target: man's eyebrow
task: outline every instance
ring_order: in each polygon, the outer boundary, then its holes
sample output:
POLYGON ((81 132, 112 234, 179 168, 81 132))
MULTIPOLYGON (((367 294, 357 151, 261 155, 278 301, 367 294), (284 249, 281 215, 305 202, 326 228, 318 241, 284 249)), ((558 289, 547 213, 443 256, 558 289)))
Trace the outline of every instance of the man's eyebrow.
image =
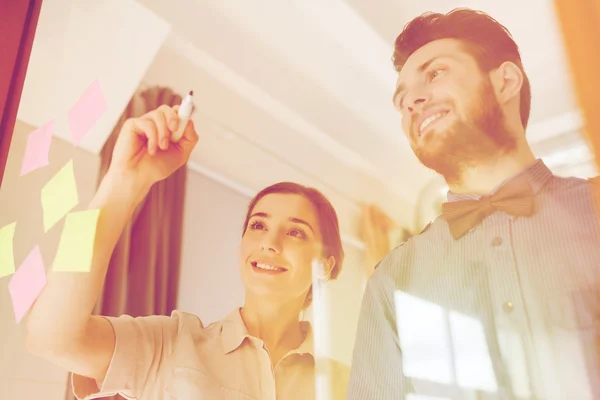
MULTIPOLYGON (((455 58, 450 55, 438 55, 431 58, 427 61, 421 64, 418 68, 418 72, 421 73, 427 69, 433 62, 441 58, 450 58, 454 59, 455 58)), ((405 89, 405 85, 401 83, 400 83, 395 90, 392 99, 393 104, 395 105, 396 103, 397 98, 405 89)))

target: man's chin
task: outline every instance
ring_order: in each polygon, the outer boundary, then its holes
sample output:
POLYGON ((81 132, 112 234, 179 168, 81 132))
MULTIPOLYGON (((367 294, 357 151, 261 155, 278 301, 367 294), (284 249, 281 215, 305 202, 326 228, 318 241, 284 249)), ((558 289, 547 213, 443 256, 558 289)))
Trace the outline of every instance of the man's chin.
POLYGON ((448 138, 448 130, 441 131, 437 131, 432 129, 432 130, 427 131, 420 135, 416 136, 413 142, 413 150, 424 152, 433 153, 441 152, 445 146, 448 138))
POLYGON ((429 144, 424 146, 420 146, 416 149, 413 147, 414 152, 416 156, 423 165, 431 169, 431 165, 436 165, 440 157, 444 157, 446 152, 443 145, 437 143, 435 144, 429 144))

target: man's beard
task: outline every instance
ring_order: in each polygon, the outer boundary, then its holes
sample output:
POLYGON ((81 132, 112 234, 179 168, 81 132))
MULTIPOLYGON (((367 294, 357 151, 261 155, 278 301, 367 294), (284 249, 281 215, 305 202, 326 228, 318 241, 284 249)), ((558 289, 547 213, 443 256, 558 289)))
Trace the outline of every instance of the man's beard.
POLYGON ((412 146, 415 154, 422 164, 442 175, 448 184, 459 183, 464 170, 493 160, 516 149, 517 144, 516 139, 507 130, 501 108, 494 94, 491 83, 488 78, 482 84, 479 94, 474 100, 468 114, 470 121, 458 120, 442 132, 435 132, 435 127, 427 134, 431 136, 425 140, 418 147, 412 146))

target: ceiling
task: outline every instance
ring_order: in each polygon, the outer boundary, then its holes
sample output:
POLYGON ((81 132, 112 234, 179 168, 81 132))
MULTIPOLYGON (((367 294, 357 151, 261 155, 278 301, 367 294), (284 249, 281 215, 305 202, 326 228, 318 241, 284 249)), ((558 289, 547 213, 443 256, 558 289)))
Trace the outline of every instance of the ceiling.
POLYGON ((100 3, 77 0, 45 0, 18 117, 37 126, 48 120, 58 93, 62 104, 70 104, 94 76, 101 80, 108 105, 116 109, 86 141, 90 150, 97 152, 137 85, 165 85, 183 94, 193 88, 197 110, 194 120, 202 139, 191 158, 191 164, 252 192, 278 180, 291 180, 321 188, 341 211, 340 220, 353 233, 359 203, 376 203, 400 224, 412 228, 414 209, 423 188, 431 188, 436 176, 419 164, 400 129, 400 118, 391 103, 396 76, 390 60, 394 39, 408 21, 427 10, 446 12, 461 5, 489 12, 514 34, 532 85, 533 101, 528 136, 536 153, 548 161, 557 173, 590 176, 595 174, 590 154, 581 137, 582 120, 576 105, 551 0, 461 1, 437 0, 368 2, 363 0, 292 1, 266 0, 257 3, 243 0, 108 0, 100 3), (51 81, 61 89, 46 89, 51 81), (57 60, 58 50, 62 51, 62 65, 57 60), (61 69, 61 81, 55 78, 61 69), (71 9, 70 14, 57 11, 71 9))
MULTIPOLYGON (((428 10, 443 12, 462 6, 480 9, 489 13, 509 29, 520 47, 525 67, 534 88, 529 136, 538 155, 551 156, 554 152, 567 150, 566 143, 575 148, 572 154, 588 157, 580 137, 581 119, 575 103, 561 40, 550 0, 541 0, 496 2, 479 0, 467 1, 423 0, 417 2, 381 0, 376 3, 359 0, 297 1, 274 1, 254 2, 226 0, 205 2, 179 1, 177 6, 158 0, 139 0, 143 4, 172 25, 173 35, 166 45, 174 52, 197 62, 198 74, 207 73, 257 108, 260 118, 270 117, 278 121, 275 131, 267 132, 254 129, 252 125, 237 128, 234 133, 314 176, 333 181, 342 177, 327 173, 329 165, 340 164, 358 176, 378 182, 400 204, 414 206, 422 189, 434 176, 417 162, 400 129, 400 119, 390 102, 396 75, 390 61, 395 37, 410 19, 428 10), (554 140, 564 134, 570 135, 569 140, 554 140)), ((363 187, 349 188, 347 182, 336 187, 355 199, 370 200, 363 187)), ((576 171, 571 164, 569 170, 582 174, 593 173, 585 158, 576 171)), ((216 118, 218 125, 232 126, 237 115, 231 111, 229 121, 222 116, 216 118)), ((567 167, 555 157, 557 167, 566 172, 567 167)), ((202 97, 203 88, 194 87, 202 97)))

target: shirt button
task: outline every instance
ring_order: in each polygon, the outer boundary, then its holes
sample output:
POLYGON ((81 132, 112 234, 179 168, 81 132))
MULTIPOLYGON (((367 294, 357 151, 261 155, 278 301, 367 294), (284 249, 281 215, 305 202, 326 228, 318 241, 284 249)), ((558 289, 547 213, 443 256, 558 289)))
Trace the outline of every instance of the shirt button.
POLYGON ((507 313, 511 313, 514 309, 514 304, 510 301, 508 301, 503 304, 503 310, 507 313))
POLYGON ((494 247, 500 246, 503 242, 502 238, 500 237, 494 237, 492 240, 491 245, 494 247))

